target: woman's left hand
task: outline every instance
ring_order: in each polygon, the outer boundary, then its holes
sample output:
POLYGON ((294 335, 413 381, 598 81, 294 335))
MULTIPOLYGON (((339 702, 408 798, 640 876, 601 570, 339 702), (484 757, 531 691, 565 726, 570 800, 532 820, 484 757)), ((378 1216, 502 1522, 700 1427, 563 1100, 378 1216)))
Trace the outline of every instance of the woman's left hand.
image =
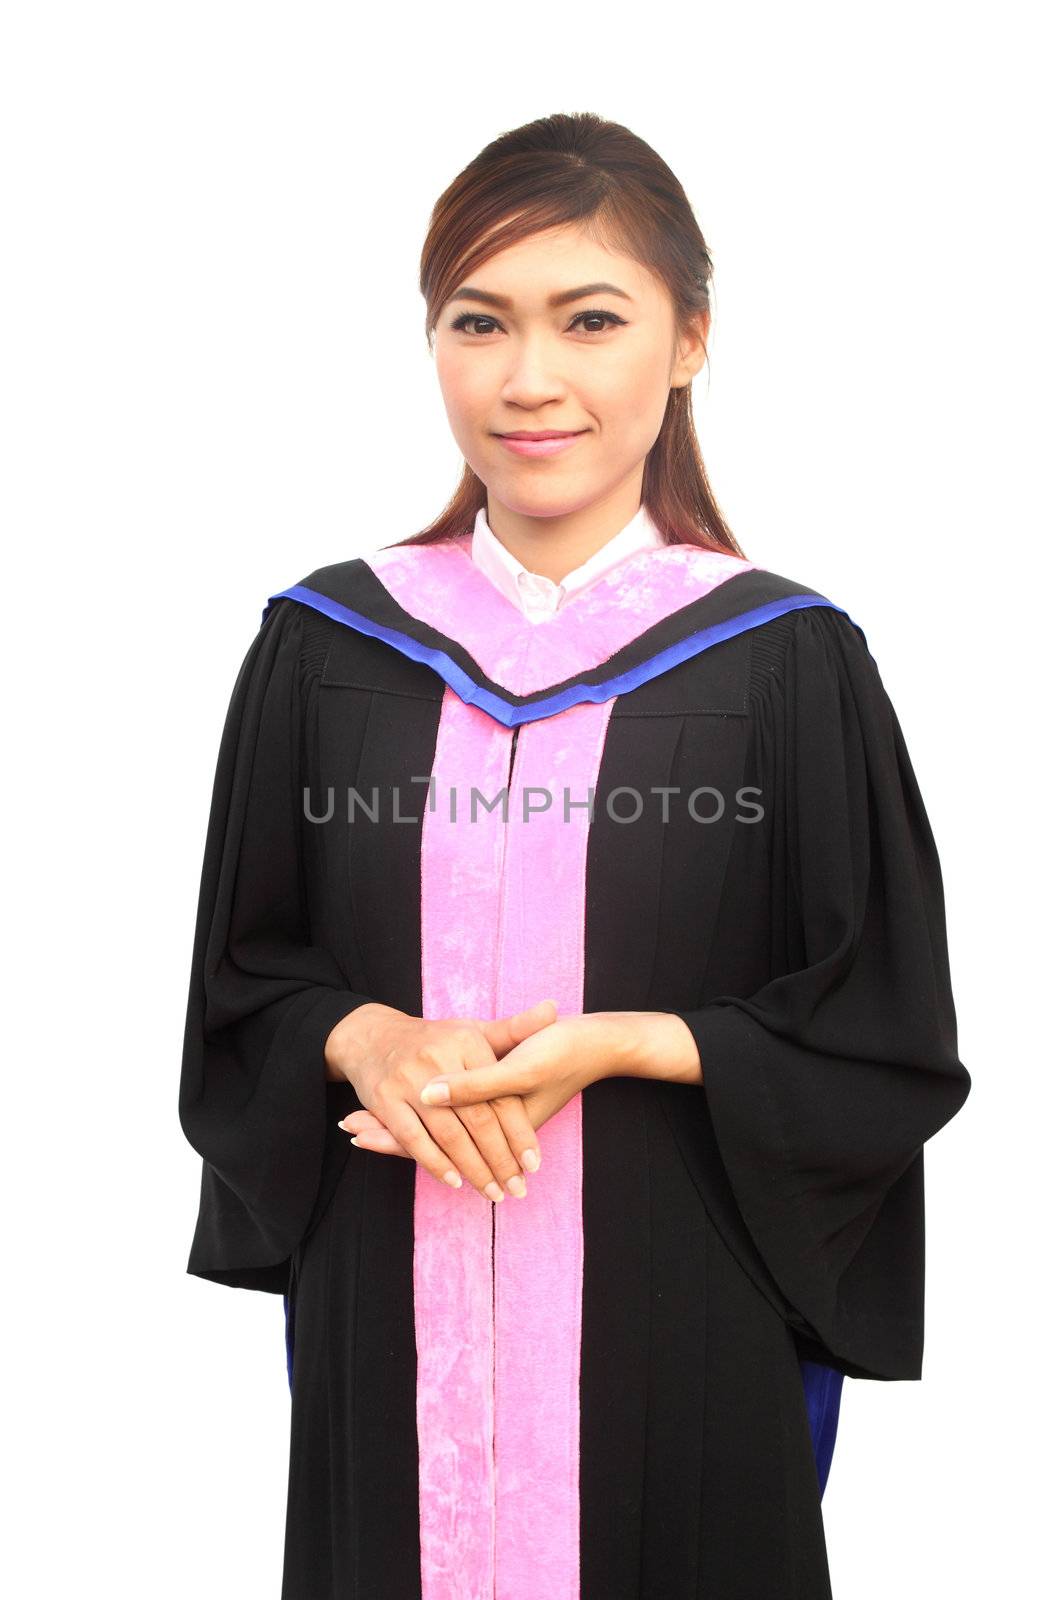
MULTIPOLYGON (((633 1070, 632 1046, 635 1031, 628 1026, 635 1013, 598 1012, 561 1017, 514 1046, 495 1064, 472 1069, 455 1076, 433 1078, 423 1091, 424 1103, 460 1107, 514 1095, 521 1096, 533 1128, 537 1129, 577 1094, 597 1079, 633 1070), (449 1097, 426 1100, 427 1094, 445 1084, 449 1097)), ((404 1155, 409 1154, 369 1111, 357 1110, 343 1123, 356 1133, 358 1146, 378 1153, 404 1155)))

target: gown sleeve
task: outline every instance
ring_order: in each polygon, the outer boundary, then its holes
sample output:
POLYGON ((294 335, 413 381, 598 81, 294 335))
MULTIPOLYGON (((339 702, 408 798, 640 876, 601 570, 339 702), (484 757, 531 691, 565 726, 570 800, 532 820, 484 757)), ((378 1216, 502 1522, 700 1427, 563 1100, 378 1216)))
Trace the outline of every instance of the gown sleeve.
MULTIPOLYGON (((711 1127, 741 1219, 786 1303, 789 1325, 806 1339, 802 1352, 859 1377, 921 1377, 924 1251, 922 1146, 963 1106, 972 1080, 957 1054, 957 1031, 948 960, 942 878, 934 839, 897 718, 859 629, 833 608, 812 607, 795 614, 784 656, 767 675, 755 705, 748 760, 765 812, 768 882, 772 946, 764 970, 770 978, 752 993, 721 994, 696 1009, 678 1010, 697 1042, 711 1127)), ((737 871, 726 937, 739 937, 737 871)))
POLYGON ((305 892, 302 791, 307 729, 316 684, 302 666, 303 607, 288 599, 272 605, 247 653, 234 686, 221 737, 201 874, 179 1089, 181 1129, 202 1159, 199 1212, 186 1271, 229 1286, 286 1292, 291 1254, 305 1231, 320 1184, 328 1121, 324 1044, 336 1022, 372 997, 353 991, 332 952, 312 942, 305 892))

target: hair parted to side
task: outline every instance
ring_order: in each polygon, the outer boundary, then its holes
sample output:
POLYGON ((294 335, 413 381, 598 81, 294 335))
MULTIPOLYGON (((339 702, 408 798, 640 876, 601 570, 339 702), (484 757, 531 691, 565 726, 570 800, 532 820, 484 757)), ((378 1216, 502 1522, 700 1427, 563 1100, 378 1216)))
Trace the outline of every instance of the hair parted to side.
MULTIPOLYGON (((544 229, 573 224, 589 230, 602 244, 632 256, 669 288, 678 329, 694 314, 710 309, 713 262, 683 188, 659 154, 626 127, 588 112, 545 116, 499 136, 477 155, 436 201, 421 255, 420 288, 426 303, 426 334, 430 348, 441 310, 457 287, 494 254, 544 229)), ((668 543, 688 543, 745 557, 714 500, 693 422, 691 384, 671 390, 660 432, 645 461, 642 501, 668 543)), ((402 545, 430 544, 468 532, 487 498, 485 485, 467 463, 448 506, 425 530, 398 542, 402 545)))

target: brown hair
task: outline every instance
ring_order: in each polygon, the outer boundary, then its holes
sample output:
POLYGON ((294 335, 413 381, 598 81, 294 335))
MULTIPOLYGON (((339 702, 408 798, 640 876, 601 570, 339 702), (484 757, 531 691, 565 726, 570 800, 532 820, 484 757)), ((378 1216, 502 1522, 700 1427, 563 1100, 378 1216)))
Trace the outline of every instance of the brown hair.
MULTIPOLYGON (((426 302, 426 333, 429 347, 442 309, 460 283, 494 254, 543 229, 572 224, 587 228, 597 239, 635 258, 669 288, 678 329, 694 314, 711 309, 712 260, 681 184, 656 151, 627 128, 590 113, 557 114, 530 122, 495 139, 458 175, 435 203, 421 256, 420 288, 426 302)), ((661 430, 644 464, 642 503, 669 543, 685 543, 744 556, 716 503, 708 481, 694 425, 690 384, 670 390, 661 430)), ((471 530, 477 510, 487 504, 485 485, 467 463, 451 501, 428 527, 399 544, 430 544, 471 530)))

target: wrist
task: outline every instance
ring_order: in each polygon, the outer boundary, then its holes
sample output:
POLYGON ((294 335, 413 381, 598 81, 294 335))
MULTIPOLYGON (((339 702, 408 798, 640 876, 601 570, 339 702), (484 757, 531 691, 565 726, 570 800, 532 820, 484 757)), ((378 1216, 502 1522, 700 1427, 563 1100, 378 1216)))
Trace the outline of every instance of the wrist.
POLYGON ((376 1002, 364 1002, 351 1010, 335 1024, 324 1043, 325 1077, 330 1082, 351 1082, 350 1069, 371 1047, 380 1022, 391 1017, 406 1015, 395 1008, 376 1002))
POLYGON ((606 1051, 606 1066, 600 1075, 647 1077, 674 1083, 691 1084, 702 1082, 702 1070, 697 1043, 686 1023, 673 1012, 616 1011, 598 1014, 607 1019, 611 1032, 606 1051))
POLYGON ((591 1014, 599 1030, 597 1048, 592 1052, 590 1076, 593 1080, 617 1076, 647 1076, 646 1066, 650 1059, 649 1028, 645 1029, 642 1023, 646 1013, 636 1011, 606 1011, 591 1014))

